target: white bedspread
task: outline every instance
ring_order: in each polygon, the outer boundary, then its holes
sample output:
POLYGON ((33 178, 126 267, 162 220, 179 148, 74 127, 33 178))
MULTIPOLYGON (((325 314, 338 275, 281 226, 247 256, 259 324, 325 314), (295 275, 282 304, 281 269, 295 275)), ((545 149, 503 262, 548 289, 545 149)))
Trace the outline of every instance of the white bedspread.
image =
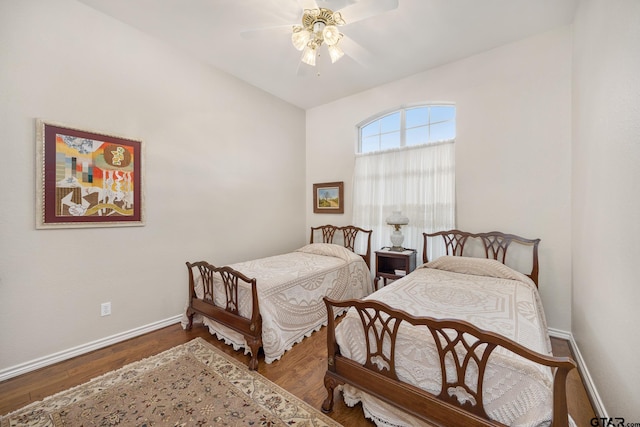
MULTIPOLYGON (((545 318, 537 288, 529 278, 493 260, 458 257, 442 257, 417 269, 402 279, 394 282, 368 297, 406 311, 413 315, 466 320, 480 328, 498 333, 540 353, 552 354, 545 318)), ((487 366, 484 388, 484 405, 489 417, 510 426, 542 426, 550 424, 553 380, 550 368, 534 364, 499 347, 494 351, 487 366)), ((426 329, 419 331, 413 326, 401 326, 396 357, 397 372, 401 380, 418 386, 435 394, 439 394, 441 377, 437 352, 431 336, 426 329)), ((381 426, 401 425, 412 426, 425 424, 350 386, 345 386, 343 396, 349 406, 362 401, 365 414, 381 426)), ((361 363, 365 361, 366 352, 360 319, 351 309, 337 328, 336 335, 342 354, 361 363)))
MULTIPOLYGON (((339 245, 320 243, 315 243, 304 246, 295 252, 229 265, 234 269, 251 278, 257 278, 258 297, 263 324, 262 330, 263 346, 266 364, 278 359, 292 346, 327 323, 326 307, 323 300, 324 295, 336 299, 362 298, 372 293, 372 279, 368 268, 362 257, 339 245)), ((201 321, 208 326, 211 332, 227 343, 233 345, 234 349, 245 348, 246 353, 251 352, 242 335, 210 319, 199 317, 194 321, 201 321)), ((239 309, 241 316, 250 317, 252 306, 249 287, 245 286, 239 289, 239 309)), ((224 305, 224 292, 217 292, 221 296, 215 300, 217 305, 224 305)), ((196 280, 196 295, 202 299, 202 289, 196 280)), ((186 315, 183 319, 183 325, 186 325, 186 315)))

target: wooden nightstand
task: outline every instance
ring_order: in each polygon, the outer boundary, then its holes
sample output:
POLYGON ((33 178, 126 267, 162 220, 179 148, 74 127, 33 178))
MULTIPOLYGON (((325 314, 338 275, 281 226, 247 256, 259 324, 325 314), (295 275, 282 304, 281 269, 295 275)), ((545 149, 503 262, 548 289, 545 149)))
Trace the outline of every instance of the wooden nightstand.
POLYGON ((386 286, 388 279, 393 280, 397 280, 413 271, 416 267, 416 249, 406 249, 403 251, 392 251, 387 246, 375 252, 376 256, 376 274, 374 282, 374 286, 377 291, 378 287, 378 280, 383 279, 386 286))

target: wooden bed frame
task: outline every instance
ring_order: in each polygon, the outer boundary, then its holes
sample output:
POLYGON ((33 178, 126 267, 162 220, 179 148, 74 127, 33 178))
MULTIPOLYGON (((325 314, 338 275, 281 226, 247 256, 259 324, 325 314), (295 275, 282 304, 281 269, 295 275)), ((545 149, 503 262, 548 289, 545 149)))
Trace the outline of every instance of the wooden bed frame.
MULTIPOLYGON (((494 333, 482 330, 465 321, 414 316, 377 301, 357 300, 336 301, 325 297, 328 319, 327 335, 328 351, 328 367, 324 380, 328 395, 322 406, 323 412, 329 412, 333 409, 334 391, 338 385, 349 384, 424 421, 444 426, 500 426, 504 425, 488 418, 484 408, 482 392, 483 376, 489 356, 496 347, 502 347, 536 363, 555 368, 553 391, 553 416, 552 427, 569 426, 566 396, 566 376, 577 364, 569 357, 553 357, 532 351, 511 340, 494 333), (396 372, 395 353, 398 328, 402 322, 428 328, 437 345, 442 376, 441 391, 438 396, 399 380, 396 372), (359 313, 367 343, 367 354, 364 364, 359 364, 342 355, 336 341, 334 308, 354 307, 359 313), (476 382, 468 385, 464 380, 468 365, 476 363, 479 374, 476 382), (443 360, 448 356, 456 362, 456 378, 448 378, 443 360), (453 389, 464 390, 473 400, 462 404, 449 392, 453 389), (382 370, 374 361, 384 360, 387 368, 382 370), (390 348, 387 356, 377 349, 390 348)), ((479 238, 484 244, 486 258, 492 258, 504 262, 509 245, 513 242, 533 246, 533 269, 529 275, 537 284, 538 264, 537 250, 539 239, 532 240, 498 232, 475 234, 454 230, 431 234, 423 233, 426 248, 426 238, 442 236, 446 243, 448 255, 461 256, 468 238, 479 238)))
MULTIPOLYGON (((250 278, 228 266, 217 267, 205 261, 193 262, 195 263, 186 262, 189 275, 189 303, 186 313, 188 319, 187 330, 192 328, 194 315, 199 314, 215 321, 243 335, 251 351, 252 356, 248 364, 249 370, 256 370, 258 366, 258 353, 262 343, 262 318, 260 313, 257 286, 257 278, 250 278), (239 314, 238 286, 244 282, 244 286, 251 286, 252 310, 250 319, 239 314), (215 305, 214 276, 220 274, 223 282, 226 302, 224 307, 215 305), (198 270, 202 279, 204 298, 200 299, 196 296, 194 268, 198 270)), ((318 227, 311 227, 310 243, 316 242, 315 231, 322 232, 322 243, 333 243, 336 232, 341 231, 343 241, 335 240, 335 244, 340 244, 354 252, 356 238, 360 232, 366 237, 367 249, 365 254, 360 254, 369 268, 371 253, 371 235, 372 231, 353 226, 342 226, 325 225, 318 227)))

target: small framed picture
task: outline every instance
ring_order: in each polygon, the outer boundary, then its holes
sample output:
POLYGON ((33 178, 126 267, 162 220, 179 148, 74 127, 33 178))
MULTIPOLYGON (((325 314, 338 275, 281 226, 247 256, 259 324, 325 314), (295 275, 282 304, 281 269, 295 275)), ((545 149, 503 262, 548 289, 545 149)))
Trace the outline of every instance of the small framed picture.
POLYGON ((344 213, 344 197, 343 182, 332 182, 326 183, 313 184, 313 193, 314 213, 319 213, 340 214, 344 213))
POLYGON ((70 228, 140 226, 144 225, 143 170, 143 155, 142 142, 138 140, 70 127, 58 124, 37 120, 36 181, 36 228, 70 228))

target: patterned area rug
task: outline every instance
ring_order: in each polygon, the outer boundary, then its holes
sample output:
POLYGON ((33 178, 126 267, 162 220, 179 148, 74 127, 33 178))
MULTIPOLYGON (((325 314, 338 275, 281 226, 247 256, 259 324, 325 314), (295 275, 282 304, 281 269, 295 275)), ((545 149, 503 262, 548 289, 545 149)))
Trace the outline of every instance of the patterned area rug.
POLYGON ((324 426, 335 427, 339 424, 262 376, 217 350, 202 338, 197 339, 144 360, 136 362, 75 387, 34 403, 0 418, 0 427, 13 426, 160 426, 324 426))

